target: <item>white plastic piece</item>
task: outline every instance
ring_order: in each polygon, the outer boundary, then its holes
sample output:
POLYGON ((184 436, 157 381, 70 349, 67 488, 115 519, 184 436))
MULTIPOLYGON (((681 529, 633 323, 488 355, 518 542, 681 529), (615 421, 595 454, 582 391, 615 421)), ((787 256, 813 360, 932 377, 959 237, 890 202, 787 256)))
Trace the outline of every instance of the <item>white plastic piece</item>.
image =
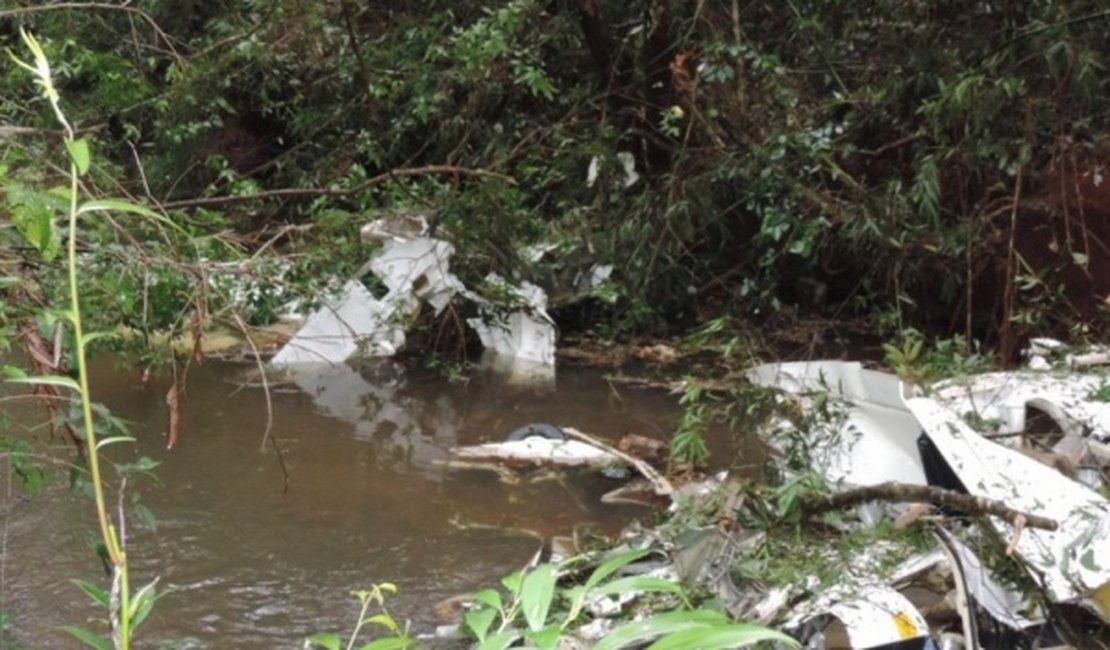
POLYGON ((1107 390, 1110 380, 1104 376, 1070 372, 1066 374, 1021 371, 987 373, 940 383, 934 387, 934 398, 959 415, 975 414, 980 420, 998 422, 1002 433, 1018 433, 1024 430, 1026 408, 1038 409, 1051 417, 1064 433, 1084 438, 1090 443, 1090 451, 1097 457, 1110 460, 1110 403, 1095 396, 1107 390))
POLYGON ((882 584, 844 584, 831 587, 812 600, 801 605, 784 625, 785 629, 799 629, 809 622, 820 617, 831 616, 843 623, 852 648, 872 648, 924 637, 929 634, 929 629, 923 617, 910 601, 890 587, 882 584))
POLYGON ((823 393, 842 399, 845 407, 842 417, 819 423, 811 430, 810 449, 811 461, 831 484, 846 487, 873 485, 889 481, 919 484, 926 483, 916 443, 921 428, 902 404, 901 382, 893 375, 863 369, 859 362, 820 361, 760 365, 749 371, 748 378, 759 385, 777 387, 794 394, 823 393))
POLYGON ((565 467, 579 467, 600 468, 623 463, 619 458, 597 447, 575 440, 556 440, 535 436, 521 440, 490 443, 456 448, 451 451, 452 460, 474 462, 495 460, 497 464, 526 462, 538 465, 551 465, 565 467))
POLYGON ((539 287, 524 281, 518 288, 510 285, 493 273, 486 278, 489 283, 500 283, 525 307, 508 313, 502 308, 488 303, 480 304, 481 317, 468 319, 468 324, 476 330, 484 347, 495 353, 545 365, 555 365, 555 333, 554 322, 546 312, 547 294, 539 287))
MULTIPOLYGON (((312 314, 290 342, 280 350, 271 363, 277 367, 301 364, 341 363, 359 352, 367 356, 392 356, 404 345, 404 326, 418 310, 421 301, 430 304, 439 314, 456 295, 462 294, 478 304, 482 317, 468 320, 487 349, 518 361, 521 365, 536 364, 542 367, 533 372, 517 368, 520 375, 541 375, 555 367, 555 324, 546 311, 547 296, 542 289, 526 282, 516 288, 494 275, 491 281, 501 282, 523 307, 514 311, 507 311, 471 293, 449 269, 449 261, 455 249, 448 242, 425 236, 409 237, 398 234, 384 234, 383 225, 373 227, 373 237, 384 239, 383 247, 360 272, 372 271, 389 290, 383 298, 377 299, 356 280, 348 281, 339 297, 312 314)), ((413 229, 426 230, 426 223, 421 216, 413 229)))
MULTIPOLYGON (((1049 593, 1056 602, 1083 602, 1106 594, 1110 586, 1110 548, 1104 543, 1110 536, 1110 501, 1051 468, 1019 452, 982 438, 955 414, 929 398, 913 398, 905 403, 928 433, 929 437, 971 495, 1000 501, 1014 509, 1038 514, 1056 520, 1060 528, 1054 531, 1026 528, 1017 538, 1016 553, 1040 575, 1049 593)), ((1011 523, 992 517, 991 522, 1002 538, 1009 540, 1015 535, 1011 523)), ((1110 616, 1104 604, 1089 603, 1105 618, 1110 616)))
POLYGON ((618 161, 622 166, 624 173, 623 185, 626 189, 636 184, 640 177, 636 170, 635 163, 635 159, 632 153, 627 151, 619 151, 616 155, 618 161))
POLYGON ((361 283, 351 280, 346 283, 339 297, 310 315, 293 339, 276 354, 271 363, 277 367, 297 364, 332 363, 342 362, 363 348, 370 355, 387 356, 393 354, 404 342, 404 332, 392 322, 392 314, 400 308, 397 303, 377 300, 361 283))
POLYGON ((1002 585, 994 579, 990 571, 973 551, 954 537, 945 533, 946 537, 945 542, 957 558, 965 586, 978 605, 985 610, 996 620, 1016 630, 1023 630, 1043 624, 1046 620, 1039 604, 1031 603, 1028 598, 1017 592, 1002 585))
POLYGON ((420 237, 410 240, 388 242, 371 261, 369 267, 384 283, 392 295, 409 294, 432 305, 438 315, 455 295, 465 289, 462 284, 449 270, 449 261, 454 251, 453 247, 445 241, 427 237, 420 237))

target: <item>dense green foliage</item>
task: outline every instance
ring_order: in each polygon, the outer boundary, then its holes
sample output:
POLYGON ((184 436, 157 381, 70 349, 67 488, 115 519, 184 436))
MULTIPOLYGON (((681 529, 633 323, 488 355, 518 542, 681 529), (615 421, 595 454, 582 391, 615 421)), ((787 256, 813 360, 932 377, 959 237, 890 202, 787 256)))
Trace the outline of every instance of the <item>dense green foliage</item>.
MULTIPOLYGON (((385 209, 425 209, 460 248, 462 273, 474 281, 492 270, 541 282, 559 298, 570 294, 575 276, 593 262, 616 263, 611 303, 582 303, 559 314, 565 329, 600 324, 604 333, 672 331, 717 316, 870 315, 890 329, 911 325, 995 340, 1008 355, 1023 332, 1074 331, 1102 322, 1107 283, 1101 189, 1110 12, 1094 1, 1044 2, 717 3, 554 1, 380 3, 228 0, 220 2, 147 2, 140 8, 63 8, 35 2, 0 11, 0 36, 10 48, 21 24, 40 33, 78 126, 99 156, 87 183, 95 193, 122 189, 175 215, 193 237, 187 244, 153 232, 129 236, 154 243, 158 282, 109 262, 98 281, 102 295, 121 297, 127 320, 164 326, 180 322, 198 298, 191 288, 211 260, 228 260, 278 237, 268 252, 301 253, 285 276, 305 293, 360 266, 357 226, 385 209), (538 264, 520 253, 524 246, 542 241, 558 246, 538 264), (418 171, 432 165, 496 172, 500 177, 418 171), (225 200, 277 189, 296 191, 253 201, 225 200), (640 178, 627 187, 623 164, 631 159, 640 178), (289 223, 314 225, 310 230, 279 230, 289 223), (418 169, 410 175, 380 176, 397 169, 418 169), (586 182, 592 160, 598 178, 586 182)), ((20 199, 23 184, 50 185, 55 173, 38 162, 57 140, 27 127, 49 129, 51 116, 11 66, 0 73, 0 117, 15 128, 4 147, 7 222, 34 208, 20 199)), ((276 289, 262 287, 255 319, 269 316, 276 289)))

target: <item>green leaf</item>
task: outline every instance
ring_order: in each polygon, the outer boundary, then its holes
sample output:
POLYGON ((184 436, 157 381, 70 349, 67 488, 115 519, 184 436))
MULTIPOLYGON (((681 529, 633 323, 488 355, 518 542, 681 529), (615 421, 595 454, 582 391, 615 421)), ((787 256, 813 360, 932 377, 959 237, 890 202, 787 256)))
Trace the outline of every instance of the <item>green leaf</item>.
POLYGON ((108 607, 109 603, 109 595, 105 590, 91 583, 81 580, 75 579, 71 581, 96 603, 104 607, 108 607))
POLYGON ((524 576, 520 597, 522 611, 530 630, 537 631, 544 627, 555 592, 556 578, 554 564, 540 564, 524 576))
POLYGON ((389 614, 384 613, 380 613, 366 619, 363 623, 363 625, 370 624, 382 626, 394 633, 398 632, 399 628, 396 622, 389 614))
POLYGON ((473 597, 474 601, 481 603, 497 610, 502 610, 502 599, 500 593, 492 589, 484 589, 474 594, 473 597))
POLYGON ((68 152, 77 169, 78 175, 83 176, 88 170, 90 162, 90 155, 88 142, 86 138, 82 138, 75 140, 66 140, 65 144, 68 152))
POLYGON ((143 587, 131 598, 129 616, 131 623, 131 628, 135 629, 147 618, 157 598, 156 586, 157 578, 143 587))
POLYGON ((134 504, 132 507, 133 514, 142 526, 152 531, 157 529, 157 518, 149 508, 142 504, 134 504))
POLYGON ((0 289, 4 289, 13 287, 17 286, 21 283, 21 279, 16 276, 0 276, 0 289))
POLYGON ((556 647, 559 640, 562 629, 560 625, 551 625, 540 630, 526 633, 525 636, 534 646, 540 650, 552 650, 556 647))
POLYGON ((518 571, 503 577, 501 580, 502 584, 515 596, 519 595, 521 589, 523 574, 519 571, 518 571))
POLYGON ((413 643, 412 639, 406 636, 401 636, 397 637, 387 637, 374 640, 362 645, 359 650, 399 650, 410 647, 413 643))
POLYGON ((495 634, 489 637, 478 646, 477 650, 503 650, 507 648, 519 638, 519 633, 511 630, 507 630, 495 634))
POLYGON ((641 620, 631 622, 617 627, 612 630, 594 646, 594 650, 616 650, 682 630, 698 627, 727 624, 729 620, 724 614, 710 610, 683 610, 663 613, 641 620))
POLYGON ((28 376, 25 370, 14 365, 4 364, 0 369, 0 373, 2 373, 6 379, 10 380, 27 378, 28 376))
POLYGON ((110 338, 118 336, 120 333, 113 331, 97 331, 84 334, 83 341, 85 345, 102 338, 110 338))
POLYGON ((800 647, 798 641, 787 635, 761 626, 743 623, 737 623, 724 626, 718 626, 681 630, 668 635, 649 646, 646 650, 729 650, 766 641, 776 641, 791 647, 800 647))
POLYGON ((570 591, 571 597, 571 607, 567 617, 568 623, 576 619, 587 596, 591 590, 619 569, 654 552, 650 549, 638 549, 619 554, 606 560, 597 566, 583 585, 570 591))
POLYGON ((11 219, 12 223, 27 242, 47 261, 51 261, 57 257, 61 247, 60 232, 55 222, 55 210, 50 198, 46 195, 35 192, 8 189, 14 195, 9 199, 11 219))
POLYGON ((464 617, 464 622, 467 627, 473 634, 479 643, 484 641, 493 622, 497 615, 497 611, 493 609, 484 608, 467 612, 464 617))
POLYGON ((40 375, 38 376, 16 377, 6 380, 10 383, 40 385, 49 385, 71 389, 79 393, 80 388, 76 381, 67 376, 57 375, 40 375))
POLYGON ((305 639, 303 647, 306 648, 320 647, 326 650, 341 650, 341 641, 339 636, 334 633, 317 633, 305 639))
POLYGON ((158 220, 165 220, 165 217, 144 206, 129 201, 117 199, 99 199, 88 201, 80 205, 77 210, 78 215, 90 212, 98 211, 117 212, 136 214, 158 220))
POLYGON ((110 641, 81 628, 72 626, 65 626, 63 629, 84 644, 97 650, 113 650, 113 646, 110 641))
POLYGON ((671 593, 677 595, 685 601, 687 596, 681 586, 676 583, 666 579, 649 576, 627 576, 599 586, 592 591, 591 595, 606 595, 621 594, 631 592, 650 592, 671 593))

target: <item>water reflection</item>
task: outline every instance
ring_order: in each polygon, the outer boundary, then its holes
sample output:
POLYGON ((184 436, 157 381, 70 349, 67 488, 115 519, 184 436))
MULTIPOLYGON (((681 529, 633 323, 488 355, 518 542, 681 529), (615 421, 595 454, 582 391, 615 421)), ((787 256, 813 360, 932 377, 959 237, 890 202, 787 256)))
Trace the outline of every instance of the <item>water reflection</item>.
MULTIPOLYGON (((586 475, 555 482, 509 487, 482 473, 447 473, 437 462, 451 445, 495 440, 528 421, 550 421, 614 439, 626 431, 659 435, 671 425, 675 405, 657 393, 616 389, 591 370, 561 369, 557 390, 549 383, 514 383, 492 373, 480 373, 465 383, 448 383, 429 375, 409 374, 389 361, 374 366, 318 368, 272 394, 273 434, 284 450, 291 477, 288 493, 272 451, 262 446, 267 400, 260 386, 242 386, 243 367, 211 362, 190 371, 181 439, 171 452, 164 448, 166 384, 144 387, 136 374, 101 364, 92 377, 97 399, 131 422, 138 449, 114 448, 119 461, 145 454, 161 462, 157 483, 141 486, 141 499, 160 518, 157 530, 142 530, 133 521, 127 532, 135 584, 154 578, 175 590, 160 601, 142 632, 147 647, 162 639, 191 636, 199 641, 190 647, 293 648, 310 632, 347 629, 358 612, 349 592, 382 581, 395 581, 401 589, 390 611, 423 632, 435 626, 432 605, 443 598, 490 584, 526 560, 537 546, 535 537, 565 532, 583 521, 613 531, 643 510, 599 504, 596 496, 611 486, 603 478, 586 475)), ((99 563, 84 540, 93 527, 91 504, 59 487, 33 500, 8 497, 2 605, 10 615, 16 637, 34 647, 73 647, 59 627, 99 615, 68 582, 72 578, 103 581, 99 563)))

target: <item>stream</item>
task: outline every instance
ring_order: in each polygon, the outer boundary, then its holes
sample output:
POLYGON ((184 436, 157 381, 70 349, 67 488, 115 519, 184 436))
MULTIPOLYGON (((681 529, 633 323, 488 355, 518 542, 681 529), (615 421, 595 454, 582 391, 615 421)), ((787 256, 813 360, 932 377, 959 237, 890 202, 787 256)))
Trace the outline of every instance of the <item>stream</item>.
MULTIPOLYGON (((598 371, 561 366, 556 386, 517 385, 492 372, 477 373, 466 382, 452 383, 430 373, 406 372, 389 360, 357 371, 346 367, 325 369, 295 385, 271 387, 272 423, 269 433, 283 448, 289 488, 272 448, 263 445, 268 423, 266 390, 242 383, 245 366, 211 361, 190 369, 180 439, 172 451, 165 448, 167 378, 143 387, 136 372, 102 360, 93 371, 94 397, 128 422, 138 444, 108 447, 114 461, 147 456, 160 462, 155 481, 136 479, 129 488, 156 515, 156 529, 144 528, 131 516, 126 531, 133 590, 157 576, 162 597, 137 634, 143 648, 178 639, 194 639, 173 647, 300 648, 304 636, 321 631, 350 632, 359 608, 351 592, 388 580, 400 589, 387 603, 391 615, 423 634, 442 624, 434 608, 443 599, 497 583, 500 577, 527 562, 545 537, 584 528, 613 533, 649 509, 601 504, 599 494, 618 485, 600 476, 573 475, 573 479, 508 487, 487 471, 446 472, 439 463, 449 446, 499 440, 519 425, 541 421, 571 426, 612 441, 627 431, 660 438, 669 434, 678 411, 676 400, 660 391, 611 385, 598 371)), ((44 492, 31 498, 12 483, 5 463, 0 608, 10 622, 2 647, 79 647, 60 627, 77 624, 102 632, 101 612, 71 582, 75 577, 105 586, 105 575, 90 543, 96 532, 92 501, 65 488, 64 474, 44 492)), ((5 412, 43 422, 41 409, 5 408, 5 412)))

